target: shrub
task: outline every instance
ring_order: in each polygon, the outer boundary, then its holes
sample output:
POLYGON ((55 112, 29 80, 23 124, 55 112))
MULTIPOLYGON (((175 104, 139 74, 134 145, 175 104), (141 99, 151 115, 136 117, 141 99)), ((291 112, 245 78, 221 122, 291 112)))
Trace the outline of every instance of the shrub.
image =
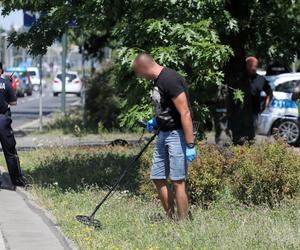
MULTIPOLYGON (((284 199, 288 199, 292 198, 300 192, 300 156, 293 151, 290 147, 283 143, 265 143, 252 145, 241 147, 220 148, 206 145, 199 147, 197 159, 189 164, 189 171, 188 186, 190 198, 192 202, 207 206, 225 193, 230 192, 235 199, 245 204, 255 204, 253 205, 266 204, 272 206, 278 204, 284 199)), ((152 154, 151 149, 142 158, 140 162, 139 178, 139 192, 143 194, 147 197, 155 197, 155 191, 154 186, 149 180, 149 176, 152 154)))
POLYGON ((112 66, 108 65, 101 71, 96 73, 88 82, 86 92, 86 107, 89 121, 92 126, 97 127, 99 122, 107 129, 115 128, 119 128, 118 116, 120 115, 121 111, 121 100, 119 91, 115 83, 115 79, 114 70, 112 66))
POLYGON ((191 201, 195 203, 199 203, 206 206, 217 198, 222 190, 224 186, 223 179, 224 172, 226 168, 226 164, 224 156, 220 152, 215 146, 205 146, 198 149, 198 156, 196 160, 189 165, 189 170, 188 185, 189 193, 191 201))
MULTIPOLYGON (((188 186, 190 198, 193 203, 199 203, 206 206, 212 201, 216 199, 222 189, 222 178, 225 166, 224 163, 225 160, 223 156, 216 147, 212 146, 205 146, 198 150, 199 154, 196 160, 192 162, 189 166, 189 171, 188 186)), ((150 170, 152 158, 153 148, 152 148, 141 158, 140 162, 139 177, 140 175, 139 184, 139 192, 148 198, 151 197, 156 197, 156 193, 154 184, 149 179, 150 174, 150 170)))
POLYGON ((73 134, 77 136, 78 132, 82 130, 82 115, 77 111, 72 110, 64 114, 58 113, 54 115, 54 120, 48 124, 47 125, 44 129, 46 131, 56 130, 60 130, 65 134, 73 134))
POLYGON ((267 204, 271 206, 279 203, 282 199, 291 198, 299 192, 300 184, 300 157, 287 145, 281 142, 268 144, 266 143, 257 145, 233 148, 233 157, 236 161, 232 162, 231 168, 232 172, 227 174, 230 179, 230 187, 235 196, 242 202, 248 204, 267 204))

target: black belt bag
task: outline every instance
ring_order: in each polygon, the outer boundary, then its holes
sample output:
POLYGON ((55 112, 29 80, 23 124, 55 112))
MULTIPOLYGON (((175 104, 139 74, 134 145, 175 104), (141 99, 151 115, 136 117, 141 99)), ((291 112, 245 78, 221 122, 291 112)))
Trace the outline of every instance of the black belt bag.
MULTIPOLYGON (((182 128, 181 127, 181 122, 180 124, 176 123, 174 117, 177 115, 170 112, 172 111, 166 110, 162 112, 156 117, 158 128, 162 131, 169 131, 182 128)), ((180 116, 179 119, 180 121, 180 116)))

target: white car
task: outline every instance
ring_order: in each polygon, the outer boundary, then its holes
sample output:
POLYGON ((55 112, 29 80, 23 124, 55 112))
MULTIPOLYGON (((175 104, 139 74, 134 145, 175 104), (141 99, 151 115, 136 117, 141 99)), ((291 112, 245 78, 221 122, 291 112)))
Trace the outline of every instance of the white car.
MULTIPOLYGON (((65 83, 66 81, 65 88, 65 93, 70 94, 76 94, 79 98, 81 95, 83 86, 81 81, 79 77, 77 72, 73 71, 68 71, 66 74, 66 78, 65 83)), ((58 73, 53 82, 52 89, 53 95, 56 96, 62 92, 62 73, 58 73)))
MULTIPOLYGON (((29 67, 28 66, 27 71, 30 77, 32 85, 33 85, 33 89, 34 91, 38 91, 40 86, 40 78, 39 69, 36 67, 29 67)), ((42 79, 42 86, 46 86, 46 83, 44 79, 42 79)))
POLYGON ((274 97, 270 104, 270 106, 265 109, 263 113, 259 115, 258 122, 257 133, 263 135, 270 135, 274 134, 278 137, 284 139, 288 144, 295 145, 300 145, 300 128, 298 108, 298 101, 292 100, 291 97, 296 87, 300 87, 300 73, 289 73, 287 74, 283 74, 276 76, 266 77, 270 85, 273 90, 274 97))

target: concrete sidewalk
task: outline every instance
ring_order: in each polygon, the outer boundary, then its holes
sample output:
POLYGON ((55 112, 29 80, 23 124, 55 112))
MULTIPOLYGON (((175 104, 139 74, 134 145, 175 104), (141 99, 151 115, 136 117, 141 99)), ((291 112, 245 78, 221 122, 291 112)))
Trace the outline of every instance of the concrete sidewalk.
POLYGON ((34 207, 29 205, 28 201, 26 201, 26 197, 19 192, 13 190, 9 190, 11 186, 4 175, 0 175, 0 179, 2 182, 0 193, 0 250, 4 249, 11 250, 55 250, 72 249, 59 235, 57 228, 44 218, 34 207))

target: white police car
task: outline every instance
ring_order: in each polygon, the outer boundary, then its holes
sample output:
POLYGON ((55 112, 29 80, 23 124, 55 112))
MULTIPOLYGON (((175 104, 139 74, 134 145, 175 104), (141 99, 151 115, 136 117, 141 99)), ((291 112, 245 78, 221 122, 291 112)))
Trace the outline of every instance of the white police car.
POLYGON ((264 135, 273 135, 284 140, 289 144, 295 146, 300 144, 300 130, 298 108, 298 101, 292 100, 291 96, 295 89, 300 87, 300 73, 288 73, 270 77, 266 77, 273 91, 274 98, 271 102, 269 107, 265 109, 263 113, 259 115, 258 121, 257 134, 264 135))

